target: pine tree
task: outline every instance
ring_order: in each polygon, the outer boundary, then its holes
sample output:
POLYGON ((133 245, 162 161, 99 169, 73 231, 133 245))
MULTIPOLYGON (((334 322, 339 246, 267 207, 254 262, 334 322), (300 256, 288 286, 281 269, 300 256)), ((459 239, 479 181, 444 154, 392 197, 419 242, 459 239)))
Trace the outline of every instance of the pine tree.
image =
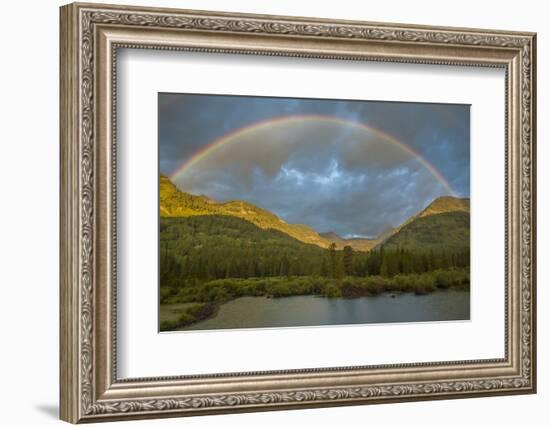
POLYGON ((289 276, 290 272, 290 263, 288 259, 287 254, 285 253, 282 258, 280 264, 280 271, 279 275, 282 276, 289 276))
POLYGON ((385 277, 389 276, 388 264, 387 259, 385 256, 384 259, 382 261, 380 271, 380 275, 385 277))
POLYGON ((398 272, 398 252, 389 251, 383 253, 381 265, 380 270, 380 275, 387 277, 391 277, 395 276, 398 272))
POLYGON ((343 278, 345 274, 345 270, 344 265, 343 256, 339 256, 339 254, 336 254, 336 265, 335 278, 339 279, 343 278))
POLYGON ((350 246, 345 245, 343 249, 343 261, 344 271, 346 275, 351 276, 353 273, 353 250, 351 246, 350 246))
POLYGON ((323 277, 328 277, 329 275, 329 273, 326 259, 323 256, 321 263, 320 271, 320 275, 323 277))
POLYGON ((329 250, 329 276, 335 278, 337 274, 337 262, 336 245, 335 243, 331 243, 328 250, 329 250))

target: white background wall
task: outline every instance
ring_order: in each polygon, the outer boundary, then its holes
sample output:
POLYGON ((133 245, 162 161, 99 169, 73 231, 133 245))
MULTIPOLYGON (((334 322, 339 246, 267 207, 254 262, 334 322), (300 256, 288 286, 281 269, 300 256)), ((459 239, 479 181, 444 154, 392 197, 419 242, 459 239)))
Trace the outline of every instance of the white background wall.
MULTIPOLYGON (((56 0, 6 2, 2 5, 0 87, 1 124, 0 129, 0 323, 1 327, 0 378, 1 424, 33 426, 59 425, 57 418, 58 386, 58 139, 58 6, 63 4, 56 0)), ((231 0, 133 1, 133 4, 188 8, 364 20, 534 31, 538 32, 538 114, 539 214, 538 237, 539 264, 538 277, 539 319, 538 323, 539 391, 537 395, 503 397, 260 413, 124 423, 130 425, 244 426, 317 425, 397 425, 402 422, 414 426, 522 425, 535 426, 547 425, 550 379, 547 369, 550 351, 550 338, 546 335, 549 322, 550 295, 545 286, 550 274, 550 268, 545 260, 550 252, 550 243, 542 237, 549 232, 550 198, 548 191, 550 151, 545 143, 550 131, 543 118, 550 116, 550 102, 546 76, 550 75, 550 30, 543 2, 534 0, 514 1, 405 1, 365 2, 353 0, 324 1, 286 0, 259 1, 231 0)))

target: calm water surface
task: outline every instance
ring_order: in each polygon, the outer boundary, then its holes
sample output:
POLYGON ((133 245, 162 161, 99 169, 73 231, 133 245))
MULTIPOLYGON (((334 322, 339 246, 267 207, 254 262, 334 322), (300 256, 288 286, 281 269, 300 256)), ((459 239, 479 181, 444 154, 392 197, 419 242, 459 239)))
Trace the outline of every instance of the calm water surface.
POLYGON ((215 317, 182 328, 179 330, 202 330, 248 328, 332 325, 404 322, 470 320, 470 293, 463 291, 437 291, 426 295, 416 295, 411 293, 397 294, 383 294, 376 296, 351 299, 321 297, 317 296, 297 296, 278 298, 256 297, 242 297, 222 305, 215 317))

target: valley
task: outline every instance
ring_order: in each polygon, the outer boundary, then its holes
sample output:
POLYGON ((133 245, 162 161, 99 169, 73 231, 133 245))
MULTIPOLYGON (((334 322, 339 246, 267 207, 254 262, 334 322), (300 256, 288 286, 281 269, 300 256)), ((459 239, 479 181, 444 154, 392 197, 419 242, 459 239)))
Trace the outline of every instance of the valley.
POLYGON ((469 200, 451 197, 437 198, 417 214, 373 239, 345 239, 333 232, 319 233, 308 225, 287 223, 273 213, 245 201, 218 202, 207 197, 180 191, 166 176, 160 176, 160 277, 161 331, 198 327, 218 314, 225 303, 245 297, 274 299, 299 296, 312 296, 328 299, 362 299, 387 294, 396 296, 407 294, 420 296, 435 293, 469 290, 470 242, 469 200))

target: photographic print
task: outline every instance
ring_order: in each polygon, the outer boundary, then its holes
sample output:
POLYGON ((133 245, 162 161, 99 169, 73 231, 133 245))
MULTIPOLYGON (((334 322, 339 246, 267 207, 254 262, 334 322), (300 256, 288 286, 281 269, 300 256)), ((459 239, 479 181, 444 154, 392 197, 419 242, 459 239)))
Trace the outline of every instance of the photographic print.
POLYGON ((403 322, 470 320, 470 105, 171 93, 158 94, 159 147, 159 320, 160 332, 251 328, 319 326, 403 322))
POLYGON ((73 3, 60 8, 60 112, 59 417, 73 423, 144 419, 537 393, 536 193, 536 128, 537 36, 533 32, 463 28, 143 7, 73 3))

